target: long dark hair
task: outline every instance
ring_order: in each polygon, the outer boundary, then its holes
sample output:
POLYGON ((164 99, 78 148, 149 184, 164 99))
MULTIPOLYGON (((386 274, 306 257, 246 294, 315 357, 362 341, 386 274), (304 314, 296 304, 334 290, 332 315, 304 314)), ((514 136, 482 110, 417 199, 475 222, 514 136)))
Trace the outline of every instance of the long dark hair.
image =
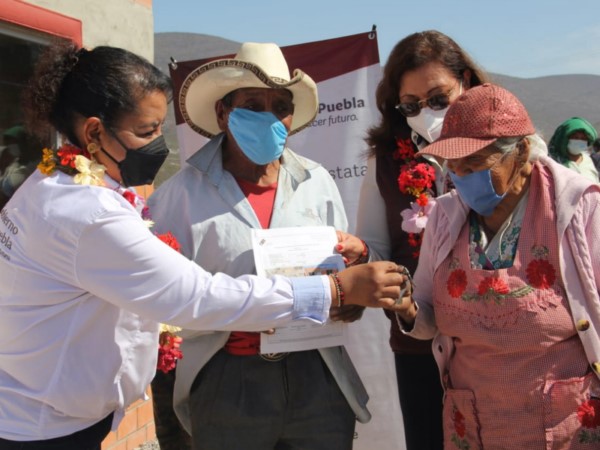
POLYGON ((42 54, 38 62, 23 99, 27 127, 33 133, 44 138, 52 127, 65 136, 75 145, 80 145, 75 134, 74 122, 77 117, 98 117, 109 127, 114 127, 122 116, 135 110, 138 101, 150 92, 162 91, 170 102, 172 95, 172 86, 169 78, 147 60, 124 49, 106 46, 100 46, 91 50, 79 49, 72 43, 55 43, 42 54))
POLYGON ((449 37, 438 31, 429 30, 409 35, 397 43, 391 52, 383 70, 383 77, 376 90, 376 103, 381 115, 381 120, 377 125, 368 130, 366 141, 370 148, 369 155, 375 155, 396 150, 395 138, 402 130, 406 131, 408 126, 405 117, 394 108, 399 101, 398 95, 400 80, 405 72, 417 69, 431 62, 439 62, 451 72, 458 80, 462 80, 466 71, 470 72, 469 87, 480 85, 488 81, 487 75, 481 70, 458 44, 449 37))

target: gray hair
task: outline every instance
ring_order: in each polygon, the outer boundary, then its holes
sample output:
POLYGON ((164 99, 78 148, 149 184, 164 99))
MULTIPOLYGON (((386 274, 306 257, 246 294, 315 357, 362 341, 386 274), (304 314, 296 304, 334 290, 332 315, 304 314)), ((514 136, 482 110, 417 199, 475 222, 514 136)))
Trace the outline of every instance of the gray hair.
POLYGON ((506 154, 514 150, 519 142, 523 139, 527 139, 530 146, 529 161, 536 161, 543 155, 548 156, 548 149, 546 143, 538 133, 522 137, 509 137, 497 139, 493 144, 501 153, 506 154))

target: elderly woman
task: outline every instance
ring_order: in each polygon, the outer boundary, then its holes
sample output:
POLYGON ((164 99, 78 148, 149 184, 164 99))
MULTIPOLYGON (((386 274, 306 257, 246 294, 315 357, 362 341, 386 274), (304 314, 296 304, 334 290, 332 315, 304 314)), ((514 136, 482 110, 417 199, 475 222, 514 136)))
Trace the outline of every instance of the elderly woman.
POLYGON ((600 251, 600 188, 545 156, 545 147, 522 104, 509 92, 497 86, 486 84, 469 90, 450 107, 445 119, 440 139, 422 151, 446 160, 456 189, 438 200, 428 219, 412 294, 402 298, 402 311, 396 315, 403 330, 415 338, 434 339, 433 348, 446 392, 444 406, 444 448, 596 448, 600 439, 600 305, 598 287, 600 267, 596 259, 600 251))
POLYGON ((549 152, 551 157, 565 166, 581 174, 596 183, 600 180, 597 169, 590 155, 594 141, 598 138, 597 132, 593 126, 585 119, 578 117, 572 117, 560 125, 555 131, 549 143, 549 152))

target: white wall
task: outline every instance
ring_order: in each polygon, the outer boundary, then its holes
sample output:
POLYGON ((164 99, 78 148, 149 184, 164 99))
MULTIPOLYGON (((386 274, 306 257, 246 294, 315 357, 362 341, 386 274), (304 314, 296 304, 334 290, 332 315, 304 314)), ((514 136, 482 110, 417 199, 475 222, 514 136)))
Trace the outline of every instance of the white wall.
POLYGON ((78 19, 82 21, 83 45, 90 48, 100 45, 107 45, 124 48, 153 62, 154 55, 154 29, 152 9, 150 0, 31 0, 25 0, 28 3, 78 19))

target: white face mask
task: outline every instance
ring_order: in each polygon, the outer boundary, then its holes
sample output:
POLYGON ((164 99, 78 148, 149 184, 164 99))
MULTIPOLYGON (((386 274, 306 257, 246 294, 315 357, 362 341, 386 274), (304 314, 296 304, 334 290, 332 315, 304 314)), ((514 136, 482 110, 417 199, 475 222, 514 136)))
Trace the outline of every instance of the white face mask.
POLYGON ((568 152, 572 155, 578 155, 589 152, 588 142, 585 140, 573 139, 569 139, 567 147, 568 152))
MULTIPOLYGON (((445 115, 449 107, 442 110, 432 110, 429 106, 421 109, 420 113, 416 116, 412 117, 407 117, 407 122, 411 129, 431 143, 438 139, 440 136, 445 115)), ((463 83, 460 80, 459 89, 459 97, 463 92, 462 87, 463 83)))
POLYGON ((430 143, 438 139, 441 133, 444 118, 448 108, 436 111, 427 107, 422 109, 418 115, 413 117, 407 117, 407 122, 411 129, 413 130, 425 139, 430 143))

